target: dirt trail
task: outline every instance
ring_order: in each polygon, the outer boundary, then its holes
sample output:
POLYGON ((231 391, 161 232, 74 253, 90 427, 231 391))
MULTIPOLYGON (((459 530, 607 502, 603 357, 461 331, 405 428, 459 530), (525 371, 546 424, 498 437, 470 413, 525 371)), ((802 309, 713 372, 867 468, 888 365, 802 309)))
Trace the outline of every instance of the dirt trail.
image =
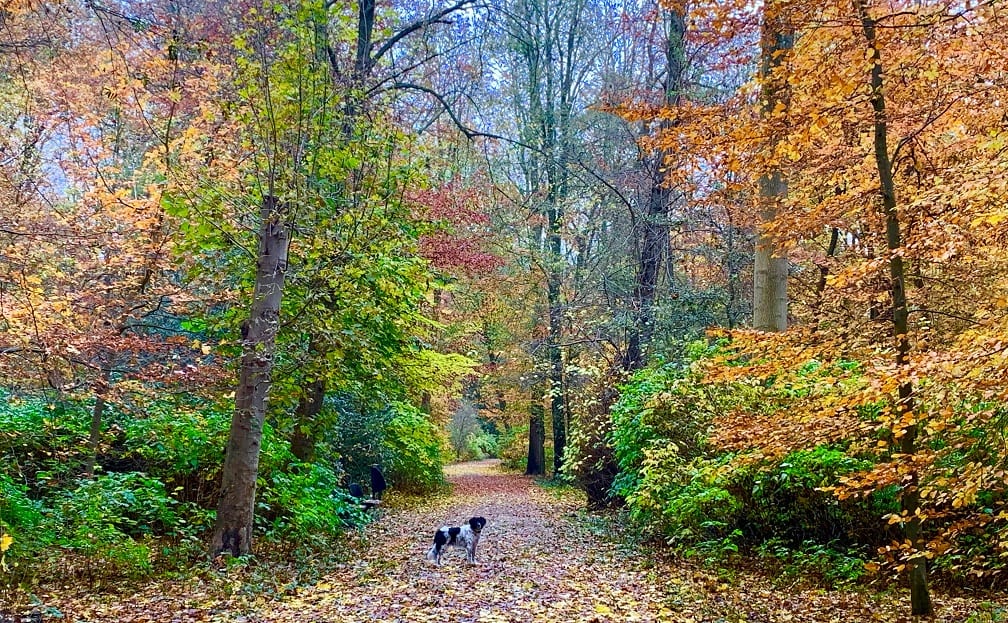
MULTIPOLYGON (((154 584, 131 595, 51 595, 44 601, 57 604, 66 622, 138 621, 275 623, 427 622, 445 623, 639 621, 682 623, 733 623, 910 621, 905 592, 892 591, 881 597, 867 592, 826 592, 736 571, 726 580, 691 563, 653 560, 625 543, 626 535, 613 539, 607 523, 578 512, 583 502, 578 496, 542 488, 526 477, 501 472, 493 460, 452 466, 446 469, 453 493, 410 506, 385 508, 353 548, 355 554, 312 586, 295 586, 279 599, 242 589, 242 580, 225 573, 176 585, 154 584), (439 568, 423 560, 435 529, 443 524, 457 525, 475 515, 487 518, 475 565, 466 564, 462 550, 450 549, 439 568), (232 596, 222 598, 222 587, 234 584, 232 596)), ((992 616, 995 607, 974 600, 936 596, 936 622, 1003 620, 992 616)))
MULTIPOLYGON (((268 621, 359 621, 472 623, 523 622, 659 621, 674 623, 733 623, 910 621, 906 596, 896 591, 881 597, 864 592, 826 592, 736 571, 728 581, 691 563, 652 560, 626 543, 627 534, 614 539, 609 524, 579 512, 584 500, 570 493, 562 494, 537 486, 531 478, 501 472, 493 460, 449 466, 445 471, 452 485, 452 495, 413 508, 386 510, 380 522, 368 528, 367 549, 358 560, 261 620, 268 621), (480 541, 477 566, 466 565, 462 550, 451 550, 440 568, 422 560, 437 526, 459 524, 472 516, 484 516, 488 522, 480 541)), ((945 599, 936 596, 937 614, 933 621, 965 621, 978 605, 971 599, 945 599)))
POLYGON ((303 620, 484 622, 503 621, 526 621, 657 620, 660 614, 669 619, 674 612, 662 604, 671 598, 657 589, 654 574, 626 563, 617 543, 593 534, 571 519, 580 501, 539 488, 528 478, 499 472, 492 461, 451 466, 446 470, 453 487, 453 495, 420 508, 386 511, 380 522, 369 530, 368 551, 358 562, 330 577, 311 594, 298 599, 303 620), (458 525, 472 516, 483 516, 488 520, 480 541, 476 566, 466 564, 462 550, 450 549, 438 568, 422 558, 438 525, 458 525))

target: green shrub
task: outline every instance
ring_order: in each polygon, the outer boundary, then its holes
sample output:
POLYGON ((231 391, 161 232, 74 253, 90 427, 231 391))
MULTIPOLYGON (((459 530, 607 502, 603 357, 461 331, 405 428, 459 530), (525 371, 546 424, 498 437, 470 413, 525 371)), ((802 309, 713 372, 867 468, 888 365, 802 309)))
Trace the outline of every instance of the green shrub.
POLYGON ((223 454, 232 415, 232 410, 218 406, 161 401, 148 405, 146 417, 130 419, 125 425, 124 449, 127 454, 143 459, 148 472, 166 479, 177 479, 197 471, 215 468, 223 463, 223 454))
POLYGON ((14 539, 5 557, 11 573, 3 575, 3 583, 27 585, 40 576, 56 575, 86 579, 143 576, 151 571, 151 551, 146 543, 138 541, 136 537, 149 534, 156 524, 172 524, 174 520, 170 502, 160 482, 140 474, 112 474, 78 482, 76 489, 58 492, 51 508, 27 498, 23 486, 13 484, 7 476, 0 476, 0 507, 3 511, 1 522, 14 539))
POLYGON ((822 445, 809 450, 799 450, 786 455, 778 466, 774 479, 781 490, 813 490, 822 486, 836 484, 838 477, 858 471, 870 469, 873 465, 872 461, 849 456, 844 451, 834 447, 822 445))
POLYGON ((35 398, 22 398, 11 394, 5 390, 0 390, 0 456, 11 457, 39 450, 45 448, 47 443, 47 421, 51 422, 52 411, 48 402, 35 398))
POLYGON ((403 491, 416 493, 434 490, 443 485, 443 441, 438 427, 434 425, 426 415, 418 409, 406 403, 394 403, 390 408, 394 415, 384 428, 384 444, 390 453, 385 466, 393 485, 403 491))
POLYGON ((53 482, 71 479, 83 461, 83 451, 86 446, 90 417, 88 405, 81 401, 63 400, 51 400, 41 395, 16 395, 0 389, 0 460, 9 465, 16 465, 20 475, 28 481, 30 490, 34 493, 35 474, 43 470, 53 482))
POLYGON ((79 524, 90 527, 108 527, 124 535, 138 536, 164 532, 174 527, 177 517, 174 511, 175 500, 168 495, 161 481, 138 472, 102 474, 92 479, 80 479, 75 489, 61 492, 53 504, 57 515, 67 525, 79 524))
POLYGON ((639 487, 643 462, 649 449, 657 448, 670 449, 671 453, 663 452, 662 456, 687 462, 704 453, 711 420, 719 408, 719 397, 728 390, 705 386, 685 368, 677 364, 667 364, 659 368, 651 368, 639 371, 621 390, 621 395, 611 409, 612 427, 609 438, 618 470, 613 486, 614 493, 621 497, 628 497, 639 487))
POLYGON ((480 431, 472 433, 466 438, 467 455, 474 459, 479 460, 497 456, 499 451, 497 436, 486 430, 480 430, 480 431))
POLYGON ((501 460, 502 466, 507 469, 525 472, 527 466, 529 425, 509 427, 503 431, 498 440, 498 456, 501 460))
POLYGON ((376 463, 382 466, 391 489, 399 489, 406 492, 424 492, 440 487, 443 483, 444 442, 439 428, 432 423, 427 415, 415 407, 404 402, 394 402, 382 408, 375 408, 361 403, 348 396, 338 396, 327 400, 326 408, 335 409, 335 432, 323 445, 328 446, 323 453, 337 458, 345 471, 346 482, 362 483, 366 492, 370 478, 370 466, 376 463))
POLYGON ((26 487, 19 483, 14 482, 9 475, 0 473, 0 525, 9 527, 11 531, 24 531, 29 533, 35 530, 41 523, 43 518, 40 509, 42 505, 28 498, 26 487))
POLYGON ((737 548, 737 518, 742 505, 729 489, 728 478, 731 472, 731 457, 727 455, 716 459, 697 458, 684 465, 669 447, 654 447, 646 451, 637 488, 626 497, 631 517, 654 532, 663 536, 668 543, 688 550, 694 546, 705 550, 711 547, 726 551, 737 548))
POLYGON ((323 541, 339 534, 348 527, 364 524, 366 517, 356 502, 345 491, 339 475, 331 469, 316 463, 291 463, 285 471, 276 470, 265 477, 265 483, 258 496, 259 512, 257 517, 268 537, 278 539, 293 539, 301 543, 323 541))
POLYGON ((259 461, 259 477, 267 477, 274 473, 287 471, 289 465, 293 464, 296 460, 291 450, 289 441, 268 422, 263 425, 262 437, 259 461))
POLYGON ((0 473, 0 535, 5 534, 13 540, 4 554, 4 562, 7 566, 7 572, 0 572, 0 587, 7 585, 13 586, 24 584, 37 570, 37 559, 52 543, 54 536, 50 525, 45 522, 42 505, 38 502, 30 499, 25 486, 12 480, 8 475, 0 473))
POLYGON ((734 492, 745 503, 744 520, 746 539, 755 544, 779 538, 798 550, 810 543, 822 545, 832 543, 849 548, 858 544, 883 545, 890 537, 882 528, 881 516, 898 509, 898 504, 892 492, 880 491, 864 497, 839 501, 829 492, 821 488, 837 485, 842 476, 872 468, 872 461, 850 456, 837 447, 819 446, 812 449, 796 451, 788 454, 777 464, 761 465, 745 474, 738 474, 732 486, 734 492))
POLYGON ((865 560, 860 555, 837 543, 821 544, 809 541, 796 548, 778 539, 771 539, 758 546, 757 552, 764 560, 774 563, 778 569, 778 576, 790 582, 796 581, 811 582, 834 589, 856 584, 866 576, 865 560))
POLYGON ((69 564, 61 573, 89 578, 138 577, 151 573, 152 554, 146 539, 154 534, 162 534, 174 529, 178 521, 174 508, 175 502, 166 492, 162 482, 141 472, 104 474, 91 479, 78 480, 75 488, 58 492, 53 500, 52 509, 47 518, 55 535, 54 542, 62 550, 72 554, 69 564))
POLYGON ((886 532, 880 518, 899 508, 895 492, 888 488, 857 499, 839 500, 820 488, 837 484, 840 476, 872 467, 872 462, 850 456, 838 448, 823 446, 791 453, 783 460, 772 464, 738 460, 727 454, 711 458, 697 457, 686 464, 674 446, 654 444, 645 449, 636 485, 626 499, 631 518, 685 554, 716 558, 731 556, 743 547, 771 553, 780 565, 833 586, 856 581, 864 574, 864 553, 888 542, 894 536, 886 532))
MULTIPOLYGON (((60 555, 60 561, 67 566, 59 570, 61 574, 85 578, 93 581, 98 578, 106 579, 119 577, 138 578, 149 574, 152 569, 152 553, 147 544, 136 540, 124 534, 111 525, 90 525, 85 522, 71 525, 59 536, 58 544, 61 549, 72 554, 72 558, 66 560, 60 555)), ((55 562, 54 553, 49 553, 49 567, 55 562)))

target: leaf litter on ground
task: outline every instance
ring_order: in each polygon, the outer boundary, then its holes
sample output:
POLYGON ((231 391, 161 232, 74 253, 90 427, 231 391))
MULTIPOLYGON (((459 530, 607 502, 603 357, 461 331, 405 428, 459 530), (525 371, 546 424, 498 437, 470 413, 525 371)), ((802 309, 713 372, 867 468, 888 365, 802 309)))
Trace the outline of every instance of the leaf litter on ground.
MULTIPOLYGON (((627 548, 627 535, 618 533, 615 524, 585 521, 583 497, 572 491, 538 486, 532 478, 503 472, 494 460, 447 466, 452 495, 383 509, 361 539, 348 539, 352 555, 313 584, 257 593, 244 585, 239 570, 174 582, 156 582, 126 595, 63 590, 40 595, 43 605, 69 623, 172 621, 177 622, 291 623, 330 622, 456 622, 460 623, 653 621, 670 623, 882 622, 911 621, 907 593, 894 590, 881 595, 865 591, 827 591, 799 586, 783 591, 767 576, 738 570, 729 581, 693 562, 649 554, 646 547, 627 548), (466 564, 463 550, 449 549, 440 567, 423 560, 437 526, 461 524, 473 515, 487 518, 475 565, 466 564)), ((984 614, 1002 608, 967 598, 936 595, 936 622, 1000 620, 984 614)))

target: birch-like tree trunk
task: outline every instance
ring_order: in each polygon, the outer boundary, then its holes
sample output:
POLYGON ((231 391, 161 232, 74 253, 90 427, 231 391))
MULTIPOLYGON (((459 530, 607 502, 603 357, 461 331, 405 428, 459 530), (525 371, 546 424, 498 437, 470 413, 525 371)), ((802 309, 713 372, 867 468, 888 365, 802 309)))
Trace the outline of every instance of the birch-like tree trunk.
POLYGON ((235 397, 235 409, 232 419, 222 473, 222 484, 215 525, 210 544, 211 556, 227 553, 237 556, 251 553, 256 483, 268 391, 270 387, 275 345, 290 242, 289 229, 282 206, 275 196, 266 196, 262 202, 256 277, 249 318, 242 326, 242 357, 235 397))

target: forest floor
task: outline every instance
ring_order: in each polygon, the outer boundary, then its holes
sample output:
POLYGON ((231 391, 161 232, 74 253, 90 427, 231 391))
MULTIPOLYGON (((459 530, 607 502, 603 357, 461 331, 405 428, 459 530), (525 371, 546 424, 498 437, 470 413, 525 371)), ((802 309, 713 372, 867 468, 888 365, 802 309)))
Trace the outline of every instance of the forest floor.
MULTIPOLYGON (((47 614, 69 622, 131 621, 286 622, 504 622, 660 621, 701 623, 910 621, 906 592, 826 591, 739 570, 721 572, 690 562, 656 559, 605 520, 580 512, 584 501, 572 492, 537 485, 532 479, 499 471, 494 461, 452 465, 446 470, 453 486, 451 495, 385 508, 360 538, 348 543, 352 555, 320 577, 304 584, 293 582, 280 591, 254 590, 238 568, 115 594, 67 590, 41 596, 47 614), (463 550, 450 549, 440 568, 423 560, 435 528, 445 524, 458 525, 474 515, 488 519, 480 542, 476 565, 466 565, 463 550)), ((1005 621, 1006 607, 968 598, 935 595, 936 615, 932 622, 1005 621)))

